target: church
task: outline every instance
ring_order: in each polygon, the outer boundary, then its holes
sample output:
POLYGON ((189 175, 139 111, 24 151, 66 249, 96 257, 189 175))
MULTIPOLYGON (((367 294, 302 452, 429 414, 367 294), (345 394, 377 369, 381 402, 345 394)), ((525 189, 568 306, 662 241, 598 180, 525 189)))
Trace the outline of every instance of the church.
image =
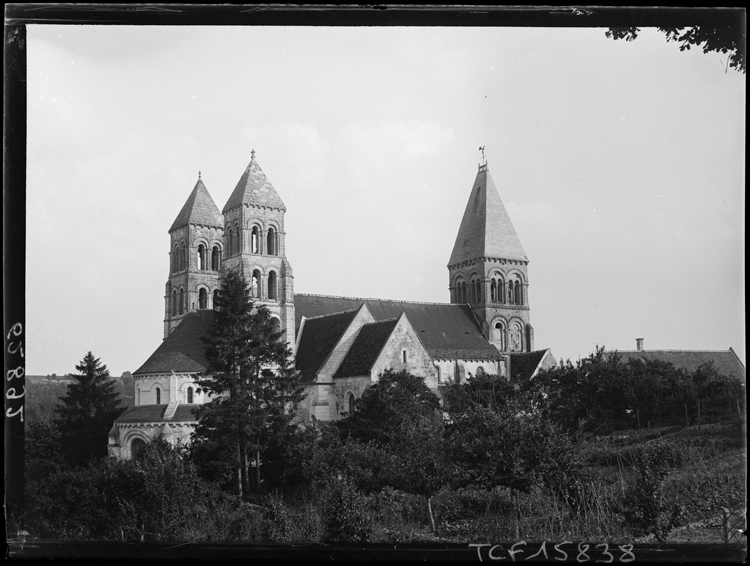
POLYGON ((196 423, 194 409, 211 399, 197 390, 196 376, 207 369, 202 339, 214 322, 214 295, 221 286, 222 274, 230 269, 238 272, 247 280, 254 302, 267 306, 293 353, 307 395, 298 409, 299 419, 336 420, 354 409, 354 403, 385 369, 406 370, 421 377, 439 395, 441 385, 465 381, 470 375, 497 375, 512 381, 529 380, 540 370, 557 364, 549 349, 536 350, 530 316, 528 259, 485 163, 479 165, 447 267, 449 295, 447 304, 294 293, 292 268, 285 251, 285 204, 261 169, 252 150, 251 159, 221 212, 200 177, 170 228, 169 273, 165 290, 164 339, 151 356, 134 373, 136 404, 116 420, 109 434, 109 456, 126 459, 155 437, 188 444, 196 423))

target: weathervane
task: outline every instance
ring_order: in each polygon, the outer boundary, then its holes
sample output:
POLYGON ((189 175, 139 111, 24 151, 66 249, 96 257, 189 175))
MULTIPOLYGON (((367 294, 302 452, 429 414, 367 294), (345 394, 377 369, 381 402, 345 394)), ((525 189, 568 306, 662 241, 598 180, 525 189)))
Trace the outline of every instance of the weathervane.
POLYGON ((252 150, 251 151, 251 160, 254 160, 255 154, 256 153, 254 149, 252 150))
POLYGON ((485 154, 484 149, 485 151, 485 147, 483 146, 482 146, 478 148, 482 153, 483 165, 486 165, 485 154))
POLYGON ((201 171, 199 170, 198 176, 199 174, 199 181, 201 178, 201 171))

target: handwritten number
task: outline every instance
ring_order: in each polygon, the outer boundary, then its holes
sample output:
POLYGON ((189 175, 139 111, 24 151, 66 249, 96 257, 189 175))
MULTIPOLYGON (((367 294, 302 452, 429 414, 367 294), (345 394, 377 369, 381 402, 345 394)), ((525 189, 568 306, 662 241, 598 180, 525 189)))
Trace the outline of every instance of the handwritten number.
POLYGON ((576 559, 579 563, 582 562, 586 562, 590 560, 590 557, 585 553, 589 550, 589 545, 582 543, 578 543, 578 549, 579 553, 576 559))
POLYGON ((538 556, 543 553, 545 559, 548 559, 548 557, 546 549, 546 541, 543 541, 539 551, 537 553, 526 558, 526 560, 537 557, 538 556))
POLYGON ((555 550, 563 554, 563 558, 556 558, 556 560, 563 561, 567 561, 568 555, 566 552, 559 548, 564 544, 568 544, 571 542, 567 541, 564 541, 556 545, 554 545, 555 550))
POLYGON ((14 370, 10 370, 7 372, 8 374, 7 380, 9 381, 12 379, 17 378, 21 378, 23 377, 25 372, 23 366, 19 366, 14 370))
POLYGON ((11 346, 15 343, 11 342, 9 345, 7 351, 10 354, 16 354, 20 349, 20 353, 21 357, 24 357, 23 346, 22 342, 18 341, 18 345, 15 349, 11 349, 11 346))
POLYGON ((614 560, 614 556, 609 552, 608 551, 608 545, 607 543, 597 544, 596 549, 598 549, 602 546, 604 548, 603 553, 609 557, 609 560, 604 561, 602 560, 597 561, 597 562, 602 563, 612 563, 614 560))
POLYGON ((7 409, 6 412, 6 417, 10 418, 15 416, 19 414, 20 412, 20 418, 22 423, 24 421, 23 416, 23 405, 21 405, 15 412, 11 412, 12 408, 7 409))
POLYGON ((635 561, 635 556, 632 551, 633 551, 633 545, 625 544, 627 545, 618 545, 618 547, 624 554, 620 557, 620 561, 625 563, 635 561))
POLYGON ((15 323, 11 328, 8 334, 6 339, 10 341, 11 335, 15 336, 19 336, 21 333, 23 329, 21 323, 15 323))
POLYGON ((19 394, 21 395, 16 395, 16 391, 15 388, 8 388, 8 389, 6 393, 6 398, 11 400, 16 399, 20 399, 24 397, 25 395, 25 387, 23 393, 19 394))

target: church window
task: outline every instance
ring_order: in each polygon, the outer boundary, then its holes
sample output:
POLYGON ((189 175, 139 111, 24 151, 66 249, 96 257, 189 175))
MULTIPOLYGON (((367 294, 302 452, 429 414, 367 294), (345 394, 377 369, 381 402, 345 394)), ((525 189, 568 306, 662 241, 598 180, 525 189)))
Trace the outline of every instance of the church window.
POLYGON ((178 308, 177 305, 177 301, 178 299, 177 294, 177 290, 174 290, 172 294, 172 308, 171 313, 173 316, 177 315, 178 308))
POLYGON ((232 256, 233 254, 233 233, 231 227, 227 229, 226 247, 228 256, 232 256))
POLYGON ((194 402, 193 393, 193 389, 192 387, 188 387, 187 390, 187 403, 189 404, 193 404, 194 402))
POLYGON ((522 331, 520 326, 517 322, 512 325, 511 329, 510 338, 510 346, 512 351, 523 351, 522 335, 522 331))
POLYGON ((175 245, 172 252, 171 263, 171 268, 173 273, 178 271, 178 264, 179 254, 178 247, 179 246, 175 245))
MULTIPOLYGON (((275 334, 280 334, 281 331, 280 322, 276 317, 272 318, 272 332, 275 334)), ((277 341, 281 341, 283 339, 283 335, 280 335, 277 341)))
POLYGON ((402 350, 402 355, 403 363, 406 364, 407 362, 407 350, 403 349, 405 350, 402 350))
POLYGON ((242 231, 238 228, 237 227, 235 234, 235 240, 234 253, 237 254, 242 252, 242 246, 241 237, 242 231))
POLYGON ((257 226, 253 226, 251 234, 251 253, 255 254, 259 254, 259 230, 257 226))
POLYGON ((155 389, 155 393, 156 403, 157 405, 161 404, 161 389, 157 386, 155 389))
POLYGON ((267 251, 266 249, 268 255, 277 255, 276 242, 276 232, 274 228, 269 228, 267 236, 267 251))
POLYGON ((198 248, 198 261, 200 271, 205 270, 206 266, 206 249, 204 245, 200 244, 198 248))
POLYGON ((485 371, 483 367, 484 366, 478 366, 476 370, 476 375, 477 377, 481 377, 485 375, 485 371))
POLYGON ((213 301, 212 306, 215 311, 217 306, 218 289, 215 289, 213 295, 213 301))
POLYGON ((497 301, 497 286, 494 277, 491 281, 490 290, 490 298, 492 303, 496 303, 497 301))
POLYGON ((480 302, 482 301, 482 297, 481 280, 477 279, 475 282, 476 290, 476 302, 480 302))
POLYGON ((466 284, 463 280, 461 283, 461 303, 464 304, 467 302, 466 284))
POLYGON ((141 393, 139 388, 137 388, 136 391, 136 400, 135 404, 138 405, 140 405, 140 393, 141 393))
POLYGON ((268 278, 268 298, 272 300, 278 300, 277 293, 277 277, 275 272, 271 271, 268 278))
POLYGON ((179 297, 178 314, 182 315, 183 314, 184 296, 184 290, 180 289, 179 293, 179 297))
POLYGON ((508 303, 510 304, 514 304, 514 294, 515 296, 514 289, 514 283, 515 282, 511 281, 508 284, 508 303))
POLYGON ((498 279, 498 289, 497 293, 498 301, 499 302, 503 304, 505 303, 505 287, 504 282, 502 279, 498 279))
POLYGON ((515 293, 515 303, 519 305, 523 305, 523 287, 520 281, 516 281, 514 289, 515 293))
POLYGON ((136 438, 131 441, 130 448, 131 458, 136 459, 140 457, 146 446, 146 442, 140 438, 136 438))
POLYGON ((500 351, 506 351, 505 332, 505 328, 501 322, 497 322, 494 327, 493 332, 493 339, 499 346, 500 351))
POLYGON ((252 274, 251 287, 252 285, 251 293, 253 298, 260 298, 260 272, 256 269, 252 274))
POLYGON ((207 292, 205 288, 201 288, 199 292, 199 309, 204 311, 207 307, 207 292))
POLYGON ((211 267, 212 271, 219 271, 220 265, 220 251, 218 246, 214 246, 212 250, 211 267))

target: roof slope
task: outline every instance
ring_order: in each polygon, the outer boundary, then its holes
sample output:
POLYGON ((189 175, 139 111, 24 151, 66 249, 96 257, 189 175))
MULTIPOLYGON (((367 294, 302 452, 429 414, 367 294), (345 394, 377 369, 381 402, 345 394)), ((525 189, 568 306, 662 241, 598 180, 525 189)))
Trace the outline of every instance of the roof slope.
MULTIPOLYGON (((122 422, 156 422, 165 420, 163 419, 167 406, 165 403, 158 405, 143 405, 131 407, 125 413, 115 420, 115 423, 122 422)), ((173 418, 164 422, 174 422, 197 421, 195 413, 200 405, 194 404, 179 404, 173 418)))
POLYGON ((712 362, 717 370, 724 375, 744 380, 746 376, 746 370, 734 351, 730 348, 729 350, 712 351, 664 350, 617 351, 625 361, 632 359, 655 360, 671 363, 677 368, 681 368, 692 373, 705 363, 712 362))
POLYGON ((204 354, 206 346, 201 338, 207 335, 215 321, 215 312, 211 310, 201 310, 187 314, 179 325, 168 336, 148 359, 133 375, 154 373, 187 372, 202 372, 209 366, 204 354))
POLYGON ((531 378, 547 352, 547 349, 530 352, 518 353, 511 353, 511 381, 527 381, 531 378))
POLYGON ((300 377, 303 382, 312 381, 329 356, 331 352, 358 312, 358 308, 323 316, 306 319, 303 333, 296 354, 295 366, 300 370, 300 377))
MULTIPOLYGON (((471 310, 467 305, 411 302, 379 299, 327 296, 304 294, 295 294, 296 327, 298 328, 303 315, 307 318, 359 308, 364 302, 376 321, 383 321, 399 317, 401 313, 405 312, 412 326, 424 345, 431 357, 447 359, 497 359, 501 357, 496 348, 490 344, 484 336, 471 310)), ((307 333, 310 320, 306 320, 304 333, 307 333)))
POLYGON ((222 215, 206 188, 200 177, 194 188, 171 227, 169 232, 188 224, 194 224, 206 226, 210 226, 222 228, 224 224, 222 215))
POLYGON ((528 261, 527 257, 491 177, 487 167, 483 165, 477 175, 460 226, 448 266, 465 261, 486 257, 523 260, 528 261))
POLYGON ((278 209, 286 211, 285 205, 257 163, 253 153, 253 157, 241 177, 223 209, 223 213, 242 204, 267 207, 278 209))
POLYGON ((334 376, 341 377, 364 375, 368 374, 398 322, 398 318, 384 321, 365 324, 360 330, 355 340, 334 376))

